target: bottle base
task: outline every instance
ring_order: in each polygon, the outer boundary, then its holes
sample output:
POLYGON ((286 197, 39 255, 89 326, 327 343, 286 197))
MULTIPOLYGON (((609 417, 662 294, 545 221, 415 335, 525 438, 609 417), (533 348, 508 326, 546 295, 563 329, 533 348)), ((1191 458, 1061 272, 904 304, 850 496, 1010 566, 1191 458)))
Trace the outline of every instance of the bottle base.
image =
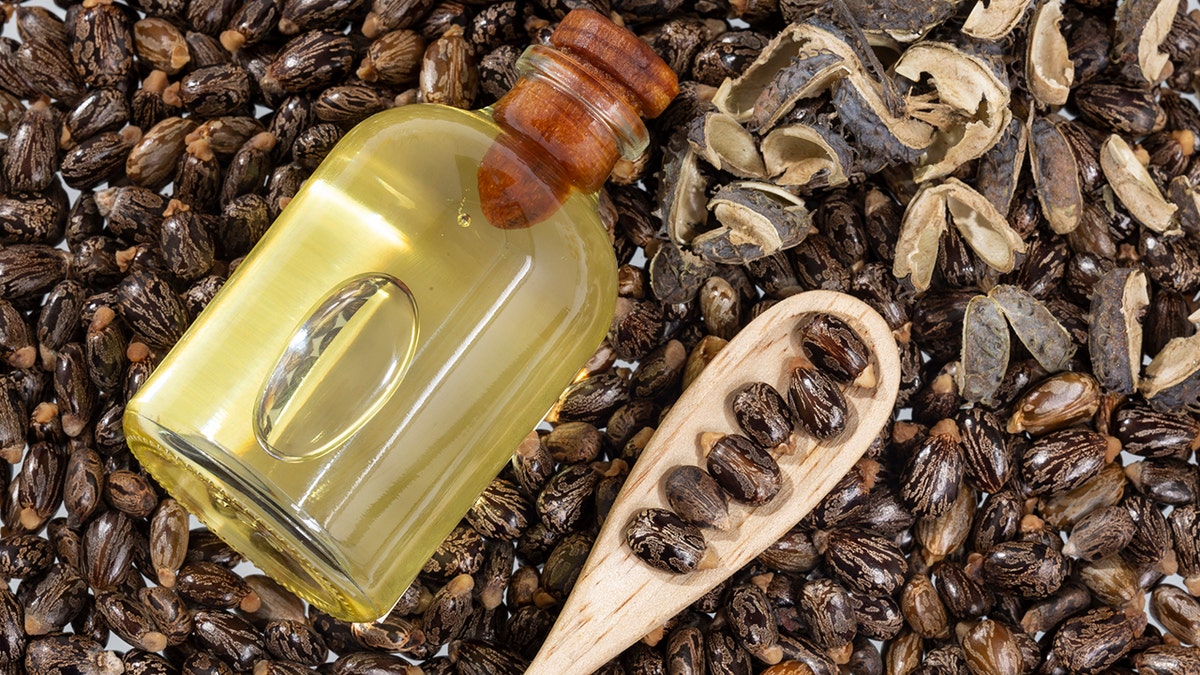
MULTIPOLYGON (((355 575, 350 565, 318 539, 320 528, 299 510, 288 512, 279 505, 287 503, 270 494, 269 488, 230 469, 219 459, 227 454, 202 439, 182 436, 160 427, 153 429, 154 442, 140 439, 135 431, 126 438, 135 457, 157 482, 210 530, 270 577, 300 597, 338 619, 353 622, 373 621, 386 615, 392 606, 382 606, 354 581, 355 575)), ((155 426, 143 418, 141 425, 155 426)))

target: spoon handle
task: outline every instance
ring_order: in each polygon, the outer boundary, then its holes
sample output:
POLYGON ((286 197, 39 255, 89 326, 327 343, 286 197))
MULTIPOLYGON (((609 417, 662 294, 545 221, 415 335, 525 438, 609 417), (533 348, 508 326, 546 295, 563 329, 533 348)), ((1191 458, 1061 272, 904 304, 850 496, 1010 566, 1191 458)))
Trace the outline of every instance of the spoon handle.
POLYGON ((594 547, 543 646, 527 670, 527 675, 589 674, 733 574, 781 537, 818 503, 866 451, 892 414, 901 375, 896 341, 884 320, 866 304, 846 294, 815 290, 786 298, 747 325, 713 360, 673 406, 632 469, 595 542, 594 547), (744 384, 761 380, 786 393, 789 360, 802 353, 796 328, 798 317, 815 312, 829 313, 846 321, 870 348, 877 381, 873 389, 851 387, 844 391, 849 411, 847 429, 826 443, 801 434, 795 453, 778 457, 783 482, 775 499, 760 508, 730 501, 731 527, 724 531, 704 529, 709 549, 716 554, 717 567, 678 575, 654 569, 633 555, 625 541, 625 529, 633 514, 646 507, 668 508, 661 477, 679 464, 705 465, 698 438, 701 431, 740 432, 728 406, 730 394, 744 384))

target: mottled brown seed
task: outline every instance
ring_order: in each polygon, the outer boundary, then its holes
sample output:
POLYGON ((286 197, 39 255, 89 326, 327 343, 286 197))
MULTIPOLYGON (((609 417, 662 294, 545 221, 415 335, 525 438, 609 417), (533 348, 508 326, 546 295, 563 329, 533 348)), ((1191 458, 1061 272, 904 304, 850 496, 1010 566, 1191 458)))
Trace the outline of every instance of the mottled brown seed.
POLYGON ((118 511, 106 511, 92 519, 84 532, 83 541, 83 576, 93 590, 107 590, 115 587, 125 577, 132 563, 134 554, 134 533, 132 520, 126 515, 118 511))
POLYGON ((59 166, 57 150, 58 133, 55 119, 47 100, 37 100, 27 109, 9 137, 6 151, 0 157, 0 169, 10 191, 28 193, 42 192, 50 185, 59 166))
POLYGON ((953 420, 946 419, 938 423, 910 457, 902 472, 900 495, 914 515, 921 517, 938 516, 947 511, 957 498, 964 472, 963 465, 963 453, 960 434, 953 420))
POLYGON ((49 568, 54 559, 54 549, 48 540, 34 534, 14 534, 0 539, 0 575, 10 579, 36 578, 49 568))
POLYGON ((555 531, 563 533, 570 531, 588 515, 592 506, 592 498, 600 478, 600 474, 591 464, 567 465, 552 477, 536 498, 536 509, 544 524, 555 531))
POLYGON ((167 117, 148 129, 130 151, 125 164, 125 174, 134 185, 152 189, 158 189, 164 186, 173 176, 179 159, 182 155, 187 143, 185 139, 198 126, 198 122, 189 118, 167 117))
POLYGON ((983 561, 984 578, 1002 592, 1033 598, 1045 597, 1056 590, 1062 583, 1068 571, 1067 563, 1059 552, 1039 542, 1029 541, 1010 541, 997 544, 987 551, 983 561))
MULTIPOLYGON (((90 675, 118 675, 124 671, 120 657, 113 652, 105 650, 99 642, 81 635, 63 634, 38 638, 30 641, 24 657, 24 668, 29 673, 86 673, 90 675)), ((13 663, 19 662, 14 658, 13 663)))
MULTIPOLYGON (((88 594, 86 582, 69 566, 64 564, 55 564, 35 585, 32 592, 24 602, 24 632, 31 636, 36 636, 59 632, 83 607, 88 594)), ((14 627, 4 625, 6 631, 14 627)), ((4 653, 0 652, 0 661, 4 653)))
POLYGON ((730 434, 712 438, 702 438, 700 442, 706 446, 706 464, 708 471, 716 481, 733 499, 756 506, 768 503, 778 493, 781 486, 781 476, 778 464, 767 451, 746 437, 736 434, 730 434))
POLYGON ((235 615, 220 611, 200 610, 193 615, 194 626, 193 633, 198 643, 210 653, 239 670, 249 669, 266 654, 261 635, 247 622, 235 615))
POLYGON ((1023 456, 1021 465, 1022 475, 1031 494, 1036 495, 1047 494, 1051 495, 1077 488, 1099 472, 1106 462, 1106 455, 1109 446, 1104 436, 1083 428, 1074 428, 1054 432, 1036 440, 1023 456))
POLYGON ((477 69, 471 47, 465 38, 461 26, 452 26, 426 48, 422 61, 419 76, 419 89, 421 101, 428 103, 438 103, 460 108, 469 108, 476 95, 478 87, 477 69))
POLYGON ((193 626, 192 618, 188 605, 172 590, 161 585, 139 589, 138 598, 154 626, 166 639, 168 645, 176 646, 182 644, 192 632, 193 626))
POLYGON ((66 472, 67 458, 63 447, 57 443, 46 441, 32 443, 25 454, 17 482, 19 489, 20 522, 25 529, 32 532, 40 528, 58 509, 62 502, 63 490, 63 482, 66 472))
POLYGON ((110 473, 104 486, 104 499, 111 507, 124 512, 135 518, 144 518, 152 514, 158 504, 158 496, 147 477, 140 473, 123 469, 110 473))
POLYGON ((260 602, 257 596, 242 578, 228 568, 221 565, 208 562, 189 562, 179 570, 174 588, 184 599, 204 606, 222 609, 236 607, 242 607, 249 611, 257 608, 260 602))
POLYGON ((1054 638, 1053 647, 1056 656, 1069 672, 1084 673, 1096 673, 1112 665, 1126 653, 1134 637, 1132 624, 1124 615, 1110 607, 1101 607, 1064 621, 1054 638))
POLYGON ((459 525, 442 542, 422 568, 422 574, 445 582, 461 573, 472 574, 482 565, 484 556, 484 542, 480 534, 468 525, 459 525))
POLYGON ((122 591, 107 591, 96 594, 96 608, 100 615, 116 636, 130 644, 141 649, 152 652, 160 651, 167 646, 167 637, 156 630, 143 605, 128 596, 122 591))
POLYGON ((746 385, 736 391, 732 397, 731 409, 742 431, 750 438, 763 447, 772 448, 788 442, 793 428, 792 412, 781 394, 770 385, 764 382, 755 382, 746 385))
MULTIPOLYGON (((839 382, 849 383, 858 381, 870 367, 870 355, 866 346, 853 328, 842 320, 829 314, 818 314, 807 319, 799 329, 802 347, 812 362, 839 382)), ((859 383, 865 386, 872 386, 874 378, 873 374, 859 383)))
POLYGON ((824 557, 827 566, 832 575, 849 590, 871 595, 881 594, 890 595, 904 583, 909 564, 902 551, 890 540, 857 527, 840 527, 814 533, 813 540, 817 549, 824 557))
POLYGON ((355 55, 353 44, 347 36, 332 31, 314 30, 295 37, 284 46, 270 63, 260 84, 266 92, 291 94, 322 89, 343 79, 352 72, 355 55))
POLYGON ((1100 387, 1096 380, 1086 373, 1064 372, 1052 376, 1041 382, 1024 394, 1017 402, 1013 413, 1008 422, 1007 429, 1009 433, 1029 432, 1034 435, 1040 435, 1086 421, 1096 412, 1100 403, 1100 387))
POLYGON ((101 458, 97 452, 91 448, 83 447, 72 451, 67 462, 63 493, 63 501, 68 513, 69 522, 75 526, 85 523, 100 504, 105 482, 105 474, 101 458))
POLYGON ((1200 478, 1195 465, 1177 459, 1150 459, 1134 463, 1125 468, 1126 475, 1137 490, 1156 502, 1174 505, 1194 503, 1200 495, 1200 478))
POLYGON ((1188 415, 1160 412, 1144 405, 1130 405, 1119 410, 1115 417, 1115 435, 1121 442, 1123 450, 1142 457, 1153 458, 1177 456, 1200 448, 1200 422, 1188 415))
POLYGON ((798 359, 791 368, 789 378, 788 398, 795 420, 810 434, 821 440, 827 440, 842 432, 848 423, 848 406, 840 389, 833 381, 806 359, 798 359))
POLYGON ((472 576, 463 574, 451 580, 436 592, 431 603, 422 616, 422 625, 427 645, 441 645, 459 637, 464 628, 473 608, 472 595, 475 585, 472 576))
POLYGON ((1090 561, 1095 561, 1121 551, 1134 536, 1135 524, 1128 510, 1124 506, 1114 505, 1094 511, 1085 516, 1074 525, 1063 549, 1064 555, 1090 561))
POLYGON ((704 566, 706 546, 703 534, 698 528, 685 522, 673 513, 662 509, 642 509, 632 518, 626 530, 626 540, 632 551, 641 559, 656 569, 679 574, 693 571, 704 566))
POLYGON ((124 8, 111 2, 98 2, 86 5, 75 15, 71 39, 71 55, 77 69, 88 84, 97 87, 126 86, 134 65, 135 42, 130 17, 124 8))
POLYGON ((546 604, 547 596, 554 602, 563 602, 576 582, 593 544, 593 536, 586 532, 574 532, 554 543, 545 560, 541 577, 543 593, 534 592, 534 604, 541 606, 546 604))
POLYGON ((1163 644, 1149 647, 1133 656, 1133 664, 1139 673, 1147 675, 1197 675, 1200 671, 1200 654, 1193 648, 1163 644))
POLYGON ((118 287, 120 314, 127 324, 151 345, 165 347, 173 345, 181 336, 187 324, 187 314, 178 296, 164 279, 147 270, 135 270, 126 276, 118 287))
POLYGON ((170 498, 160 501, 150 522, 149 547, 150 558, 154 568, 158 583, 169 588, 174 587, 177 573, 182 565, 187 553, 189 537, 188 522, 188 514, 178 502, 170 498))
POLYGON ((531 507, 529 500, 522 494, 515 484, 500 478, 495 478, 477 499, 466 515, 467 520, 482 536, 506 541, 514 539, 528 526, 531 507))
POLYGON ((289 661, 308 666, 315 666, 327 661, 328 649, 324 640, 313 628, 303 621, 293 620, 276 620, 268 623, 263 630, 265 648, 275 658, 289 661))
POLYGON ((722 530, 727 529, 730 525, 726 496, 720 485, 705 471, 695 466, 685 465, 672 468, 664 477, 663 487, 669 504, 676 514, 685 521, 701 527, 710 527, 722 530))

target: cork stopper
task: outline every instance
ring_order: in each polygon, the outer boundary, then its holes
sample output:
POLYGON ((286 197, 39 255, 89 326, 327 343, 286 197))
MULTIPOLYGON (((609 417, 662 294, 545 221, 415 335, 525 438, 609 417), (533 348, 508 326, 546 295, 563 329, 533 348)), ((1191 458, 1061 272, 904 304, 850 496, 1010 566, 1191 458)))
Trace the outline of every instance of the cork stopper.
POLYGON ((550 46, 538 45, 528 48, 516 65, 522 77, 493 108, 494 119, 504 132, 481 162, 478 177, 482 210, 492 225, 507 229, 527 227, 544 219, 557 210, 573 189, 589 193, 599 190, 621 156, 633 158, 643 153, 649 138, 641 117, 654 117, 662 112, 679 90, 674 72, 644 42, 595 11, 580 9, 570 12, 550 37, 550 46))

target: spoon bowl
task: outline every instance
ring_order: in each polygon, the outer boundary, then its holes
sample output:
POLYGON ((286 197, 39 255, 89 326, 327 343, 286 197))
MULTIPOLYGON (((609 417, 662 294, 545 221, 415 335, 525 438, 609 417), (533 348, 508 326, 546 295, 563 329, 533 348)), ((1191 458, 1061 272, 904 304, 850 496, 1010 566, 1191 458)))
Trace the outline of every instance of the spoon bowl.
POLYGON ((812 291, 784 298, 750 323, 722 349, 672 407, 635 463, 594 544, 593 549, 542 648, 526 671, 527 675, 590 674, 726 579, 770 546, 812 510, 868 449, 892 414, 900 379, 899 355, 892 332, 879 314, 853 296, 827 291, 812 291), (634 514, 647 507, 669 508, 663 487, 663 475, 679 464, 706 466, 699 436, 704 432, 741 433, 729 405, 731 395, 743 385, 758 381, 769 383, 786 396, 789 375, 788 362, 803 354, 796 328, 799 320, 811 313, 827 313, 846 321, 869 347, 876 383, 872 388, 850 386, 843 391, 849 409, 846 429, 824 442, 798 431, 792 454, 778 455, 783 487, 768 504, 757 507, 729 501, 730 527, 724 531, 703 529, 709 551, 715 554, 716 566, 681 575, 655 569, 634 555, 626 542, 625 529, 634 514))

